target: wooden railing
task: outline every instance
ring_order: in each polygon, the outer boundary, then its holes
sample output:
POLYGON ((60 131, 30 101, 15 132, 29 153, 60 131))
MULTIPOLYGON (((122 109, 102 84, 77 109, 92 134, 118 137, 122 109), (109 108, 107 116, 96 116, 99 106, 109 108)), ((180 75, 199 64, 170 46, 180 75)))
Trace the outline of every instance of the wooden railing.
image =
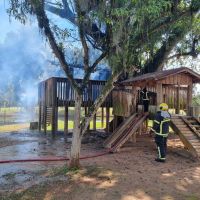
MULTIPOLYGON (((44 81, 39 84, 39 95, 38 93, 39 104, 51 107, 52 106, 54 105, 59 106, 63 106, 67 104, 69 106, 74 106, 75 97, 75 93, 68 79, 64 78, 59 78, 53 77, 44 81)), ((82 98, 83 106, 90 106, 98 97, 103 89, 105 85, 106 81, 102 81, 90 80, 87 86, 88 87, 83 88, 83 93, 82 98)), ((103 104, 106 107, 111 107, 112 105, 112 94, 110 93, 103 104)), ((76 81, 81 84, 82 79, 77 79, 76 81)))

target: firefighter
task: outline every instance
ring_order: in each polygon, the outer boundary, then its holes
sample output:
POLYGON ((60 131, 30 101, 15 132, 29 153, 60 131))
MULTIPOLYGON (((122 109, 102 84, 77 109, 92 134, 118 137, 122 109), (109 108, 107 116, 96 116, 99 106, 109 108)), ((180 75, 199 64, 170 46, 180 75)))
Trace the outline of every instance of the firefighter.
POLYGON ((149 108, 149 93, 146 88, 147 87, 143 88, 142 92, 141 90, 143 104, 144 110, 144 112, 148 112, 149 108))
POLYGON ((155 142, 157 146, 158 153, 158 157, 155 160, 155 161, 160 162, 165 162, 166 158, 167 144, 167 139, 169 131, 169 125, 171 116, 169 112, 168 111, 168 105, 165 103, 161 103, 159 107, 160 109, 161 110, 156 113, 152 129, 155 134, 155 142))

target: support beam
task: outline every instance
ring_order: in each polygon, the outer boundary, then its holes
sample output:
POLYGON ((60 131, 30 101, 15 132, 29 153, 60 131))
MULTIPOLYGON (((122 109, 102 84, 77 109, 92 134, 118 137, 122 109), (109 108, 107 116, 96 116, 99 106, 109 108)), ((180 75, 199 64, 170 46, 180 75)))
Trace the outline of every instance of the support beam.
MULTIPOLYGON (((46 133, 47 132, 47 107, 46 107, 46 103, 45 104, 43 108, 43 128, 44 128, 44 133, 46 133)), ((46 102, 46 101, 45 101, 46 102)))
POLYGON ((110 111, 109 107, 106 107, 106 131, 109 132, 109 121, 110 115, 110 111))
MULTIPOLYGON (((89 110, 89 108, 85 106, 85 118, 88 114, 89 110)), ((89 123, 87 130, 89 131, 90 129, 90 125, 89 123)))
POLYGON ((58 128, 58 113, 57 98, 57 83, 55 78, 53 78, 52 81, 52 98, 53 96, 52 101, 52 134, 55 134, 58 128))
POLYGON ((47 105, 46 107, 47 95, 46 93, 47 89, 47 84, 45 81, 44 88, 44 97, 43 112, 43 123, 44 133, 46 133, 47 129, 47 105))
POLYGON ((64 134, 67 134, 68 132, 68 105, 65 105, 64 119, 64 134))
POLYGON ((177 91, 176 105, 176 114, 180 114, 180 86, 179 84, 176 91, 177 91))
POLYGON ((137 95, 138 93, 135 86, 133 84, 132 88, 133 98, 133 104, 134 106, 133 111, 134 113, 137 112, 137 95))
POLYGON ((162 83, 157 83, 156 87, 157 97, 157 106, 159 106, 163 101, 163 96, 162 83))
POLYGON ((188 84, 187 95, 187 115, 191 115, 190 108, 191 110, 192 102, 192 92, 193 86, 191 83, 189 86, 188 84))
POLYGON ((114 115, 113 118, 113 133, 114 131, 117 127, 118 121, 118 116, 114 115))
POLYGON ((39 125, 38 129, 39 127, 39 132, 41 132, 41 126, 42 118, 41 113, 42 115, 42 111, 41 108, 42 110, 41 105, 41 101, 39 104, 39 125))
POLYGON ((101 120, 101 126, 103 129, 104 125, 104 107, 102 107, 102 111, 101 120))
POLYGON ((93 130, 97 131, 96 130, 96 115, 95 113, 93 120, 93 130))
POLYGON ((55 134, 57 132, 58 128, 58 107, 57 106, 53 106, 52 109, 52 134, 55 134))

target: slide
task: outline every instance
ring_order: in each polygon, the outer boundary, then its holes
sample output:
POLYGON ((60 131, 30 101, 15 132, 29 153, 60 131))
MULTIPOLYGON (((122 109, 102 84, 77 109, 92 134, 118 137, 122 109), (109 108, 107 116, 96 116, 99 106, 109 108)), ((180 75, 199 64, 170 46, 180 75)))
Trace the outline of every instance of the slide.
POLYGON ((112 149, 111 150, 111 152, 115 152, 119 151, 120 147, 134 134, 135 134, 138 129, 143 123, 146 119, 148 115, 149 114, 139 114, 135 113, 125 120, 112 134, 108 137, 104 143, 104 147, 112 149))

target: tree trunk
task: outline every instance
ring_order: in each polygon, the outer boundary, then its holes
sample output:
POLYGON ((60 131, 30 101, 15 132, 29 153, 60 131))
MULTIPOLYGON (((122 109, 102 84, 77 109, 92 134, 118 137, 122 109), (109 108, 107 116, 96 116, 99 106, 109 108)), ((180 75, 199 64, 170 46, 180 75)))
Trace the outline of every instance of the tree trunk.
POLYGON ((74 122, 74 124, 72 140, 71 150, 70 161, 69 167, 72 168, 79 168, 80 166, 79 158, 80 158, 81 140, 82 139, 81 132, 81 125, 80 127, 81 119, 81 107, 82 99, 81 95, 79 95, 76 91, 75 104, 74 122))

